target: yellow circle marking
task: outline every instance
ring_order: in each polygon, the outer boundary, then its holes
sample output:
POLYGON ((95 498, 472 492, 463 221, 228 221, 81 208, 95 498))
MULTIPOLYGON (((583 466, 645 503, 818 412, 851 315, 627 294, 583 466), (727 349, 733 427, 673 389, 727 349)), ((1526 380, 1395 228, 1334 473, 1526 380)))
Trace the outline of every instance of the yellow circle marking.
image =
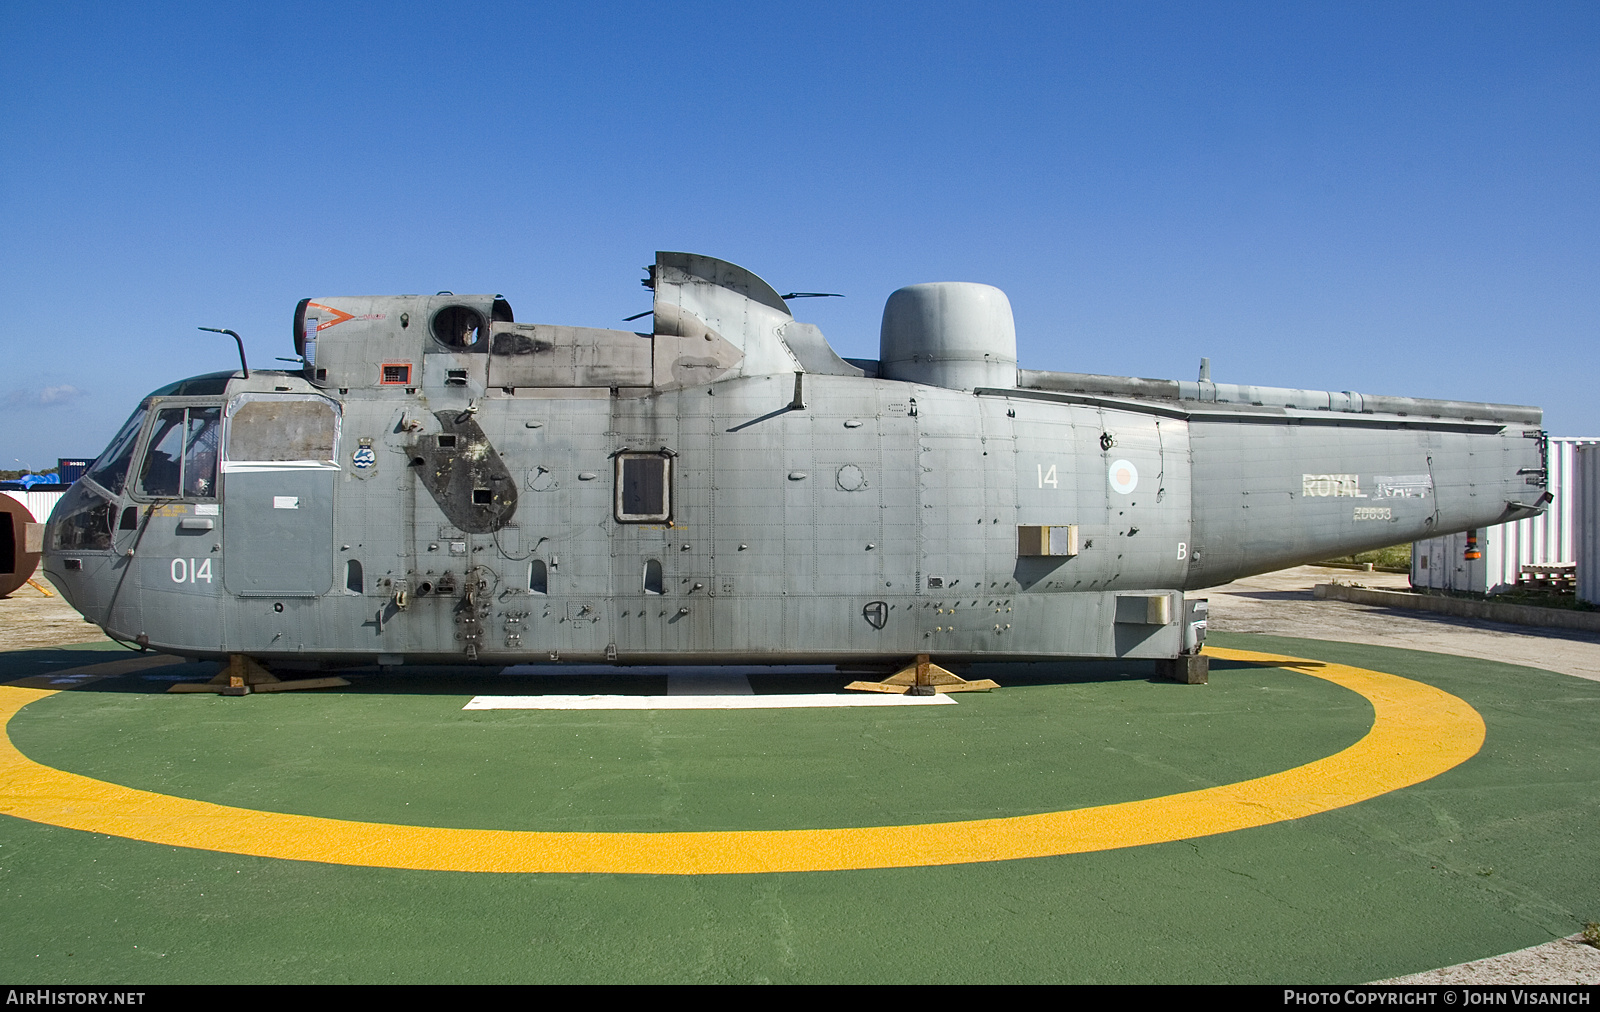
MULTIPOLYGON (((1485 738, 1485 725, 1476 710, 1459 698, 1421 682, 1375 671, 1248 651, 1208 648, 1211 657, 1271 664, 1330 681, 1364 696, 1375 709, 1375 723, 1362 739, 1334 755, 1275 774, 1223 786, 1142 800, 1058 812, 954 822, 857 828, 686 832, 553 832, 444 828, 360 822, 237 808, 125 787, 35 763, 0 733, 0 813, 46 824, 161 844, 254 856, 396 869, 532 873, 738 874, 928 866, 1064 855, 1174 841, 1256 827, 1344 807, 1432 778, 1477 754, 1485 738)), ((0 685, 0 729, 22 707, 53 691, 0 685)))

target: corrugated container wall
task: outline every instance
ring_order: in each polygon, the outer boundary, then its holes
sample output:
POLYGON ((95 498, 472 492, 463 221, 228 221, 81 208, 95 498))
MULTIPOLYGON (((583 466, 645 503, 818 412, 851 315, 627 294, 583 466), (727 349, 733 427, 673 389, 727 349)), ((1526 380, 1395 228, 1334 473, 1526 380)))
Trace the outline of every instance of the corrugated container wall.
POLYGON ((1552 437, 1548 440, 1548 489, 1554 498, 1543 515, 1478 531, 1482 559, 1471 563, 1463 559, 1466 541, 1465 533, 1415 542, 1412 553, 1411 578, 1412 587, 1499 594, 1516 586, 1524 565, 1573 565, 1577 560, 1574 526, 1574 471, 1576 450, 1581 446, 1600 444, 1600 438, 1552 437))
POLYGON ((23 503, 33 515, 36 521, 42 523, 47 520, 56 503, 67 490, 67 486, 60 486, 48 491, 37 490, 19 491, 4 491, 0 493, 11 497, 23 503))
POLYGON ((1600 604, 1600 445, 1586 445, 1577 450, 1574 479, 1574 524, 1576 537, 1577 593, 1578 599, 1594 604, 1600 604))

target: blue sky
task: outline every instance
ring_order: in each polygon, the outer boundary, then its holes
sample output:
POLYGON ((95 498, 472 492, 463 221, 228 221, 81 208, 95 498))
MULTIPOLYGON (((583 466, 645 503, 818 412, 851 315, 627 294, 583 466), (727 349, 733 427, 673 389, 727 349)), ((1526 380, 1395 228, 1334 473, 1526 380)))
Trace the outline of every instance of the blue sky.
POLYGON ((301 297, 452 290, 505 293, 521 320, 613 327, 650 304, 637 279, 656 249, 694 250, 744 264, 783 290, 843 291, 848 298, 796 304, 847 355, 875 357, 882 302, 899 285, 938 280, 986 281, 1010 294, 1025 367, 1191 379, 1203 354, 1221 381, 1539 404, 1557 435, 1600 435, 1594 364, 1600 309, 1600 6, 1590 3, 890 5, 638 4, 48 4, 11 0, 0 7, 0 274, 1 316, 0 469, 97 453, 143 393, 174 378, 233 365, 233 343, 196 326, 238 329, 257 366, 289 353, 292 308, 301 297))

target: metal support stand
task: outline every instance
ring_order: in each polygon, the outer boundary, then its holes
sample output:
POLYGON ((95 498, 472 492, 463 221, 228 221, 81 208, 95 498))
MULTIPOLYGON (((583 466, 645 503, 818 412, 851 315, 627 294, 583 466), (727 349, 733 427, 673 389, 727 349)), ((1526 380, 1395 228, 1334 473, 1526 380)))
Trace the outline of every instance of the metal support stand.
POLYGON ((876 682, 852 681, 845 689, 899 694, 924 695, 969 691, 987 691, 1001 687, 991 679, 966 680, 931 662, 928 654, 918 654, 915 661, 884 680, 876 682))
POLYGON ((242 654, 232 654, 227 666, 208 683, 176 683, 168 689, 172 693, 209 692, 232 696, 242 696, 254 693, 347 686, 351 684, 348 680, 337 676, 284 681, 278 678, 252 659, 242 654))

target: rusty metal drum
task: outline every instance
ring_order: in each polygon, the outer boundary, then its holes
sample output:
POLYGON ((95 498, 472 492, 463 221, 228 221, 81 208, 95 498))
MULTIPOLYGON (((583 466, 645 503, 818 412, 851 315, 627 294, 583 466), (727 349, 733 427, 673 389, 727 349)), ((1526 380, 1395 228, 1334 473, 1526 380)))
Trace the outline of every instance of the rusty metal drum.
POLYGON ((8 495, 0 494, 0 597, 4 597, 25 584, 34 573, 40 560, 44 525, 36 522, 28 509, 23 503, 8 495))

